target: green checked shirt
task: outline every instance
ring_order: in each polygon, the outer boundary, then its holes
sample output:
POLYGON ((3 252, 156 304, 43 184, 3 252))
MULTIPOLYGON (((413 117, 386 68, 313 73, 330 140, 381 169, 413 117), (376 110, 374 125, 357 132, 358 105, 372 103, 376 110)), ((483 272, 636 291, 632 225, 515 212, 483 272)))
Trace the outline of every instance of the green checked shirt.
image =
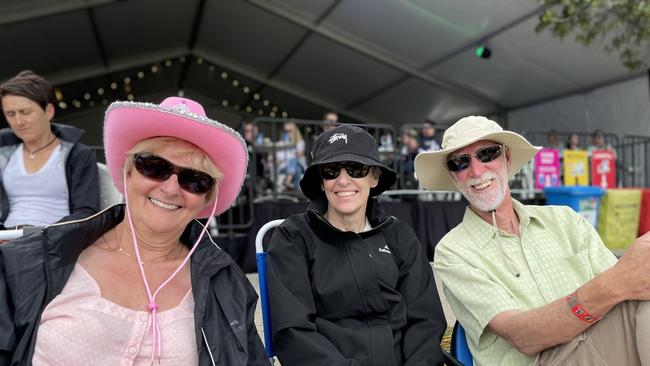
POLYGON ((567 295, 615 263, 617 258, 605 247, 597 233, 588 221, 567 206, 526 206, 513 199, 513 206, 520 219, 521 238, 499 231, 505 251, 514 261, 521 276, 516 277, 499 249, 493 226, 467 208, 462 222, 442 239, 435 249, 434 268, 438 277, 442 280, 447 298, 454 313, 465 329, 468 343, 476 365, 532 365, 536 360, 521 353, 488 328, 488 324, 494 316, 506 310, 517 309, 524 311, 545 305, 567 295))

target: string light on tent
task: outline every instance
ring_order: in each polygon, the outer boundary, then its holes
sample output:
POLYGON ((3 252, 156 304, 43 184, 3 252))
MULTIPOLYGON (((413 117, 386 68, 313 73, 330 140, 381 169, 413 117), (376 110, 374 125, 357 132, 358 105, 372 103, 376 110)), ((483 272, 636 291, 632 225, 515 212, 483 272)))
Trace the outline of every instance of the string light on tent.
POLYGON ((55 88, 54 91, 56 100, 59 101, 61 101, 63 99, 63 95, 62 91, 58 88, 55 88))
MULTIPOLYGON (((62 109, 81 109, 85 106, 90 107, 106 105, 112 100, 123 98, 132 101, 136 99, 133 82, 134 79, 143 79, 148 75, 142 69, 134 71, 130 74, 121 74, 121 81, 111 81, 104 86, 100 86, 68 100, 64 100, 63 92, 58 88, 54 90, 58 106, 62 109), (93 100, 93 96, 99 96, 98 100, 93 100)), ((282 111, 260 92, 254 92, 252 87, 237 79, 231 79, 231 75, 225 70, 218 70, 218 66, 211 64, 200 57, 192 59, 199 65, 206 65, 208 78, 213 78, 217 75, 224 80, 230 79, 230 85, 241 90, 241 96, 250 95, 254 101, 249 105, 234 104, 232 99, 222 99, 220 103, 225 108, 251 113, 261 116, 267 115, 273 118, 281 115, 284 119, 289 117, 288 111, 282 111)), ((165 75, 161 65, 170 68, 177 60, 181 63, 188 61, 185 56, 181 56, 176 59, 168 59, 155 62, 144 70, 149 71, 154 75, 165 75)), ((176 95, 183 97, 185 92, 179 89, 176 95)))

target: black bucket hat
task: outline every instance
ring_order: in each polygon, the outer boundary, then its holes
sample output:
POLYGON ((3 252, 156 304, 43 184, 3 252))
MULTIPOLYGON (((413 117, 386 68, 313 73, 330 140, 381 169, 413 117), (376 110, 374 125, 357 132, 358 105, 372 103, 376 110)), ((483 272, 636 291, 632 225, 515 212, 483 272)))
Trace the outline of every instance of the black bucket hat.
POLYGON ((300 182, 300 186, 304 195, 312 201, 324 195, 321 186, 321 178, 318 171, 318 166, 330 163, 351 161, 366 165, 379 167, 382 171, 379 180, 378 185, 370 190, 370 197, 377 196, 392 186, 396 179, 396 173, 385 165, 380 159, 376 141, 370 134, 360 127, 349 125, 339 125, 338 127, 330 129, 317 136, 313 145, 311 165, 307 168, 300 182))

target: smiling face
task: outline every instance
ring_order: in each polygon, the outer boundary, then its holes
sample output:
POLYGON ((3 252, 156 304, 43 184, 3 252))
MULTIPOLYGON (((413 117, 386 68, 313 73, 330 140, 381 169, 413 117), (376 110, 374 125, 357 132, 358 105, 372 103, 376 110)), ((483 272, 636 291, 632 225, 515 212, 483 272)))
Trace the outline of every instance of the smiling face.
POLYGON ((54 115, 54 108, 52 104, 47 104, 44 110, 37 102, 25 97, 14 95, 4 95, 1 100, 3 113, 9 125, 16 136, 26 143, 40 143, 42 139, 50 139, 50 121, 54 115))
POLYGON ((496 209, 503 203, 508 187, 507 183, 508 179, 507 167, 510 163, 509 157, 502 153, 501 156, 492 161, 485 163, 478 160, 475 156, 476 152, 486 147, 498 144, 492 141, 478 141, 452 153, 448 158, 452 158, 461 155, 468 154, 471 158, 469 167, 458 172, 450 172, 456 186, 473 207, 481 211, 488 212, 496 209))
POLYGON ((346 169, 341 169, 338 177, 331 179, 322 179, 321 184, 324 192, 328 201, 328 206, 327 215, 330 220, 365 220, 365 214, 367 203, 369 198, 370 190, 378 185, 379 179, 376 168, 371 168, 369 172, 365 177, 357 178, 352 178, 348 173, 346 169))
MULTIPOLYGON (((208 203, 210 193, 200 194, 194 194, 182 189, 178 183, 178 175, 173 174, 166 180, 161 182, 145 177, 131 164, 127 164, 127 182, 128 204, 136 226, 142 225, 138 230, 157 234, 172 233, 180 235, 185 228, 208 203)), ((176 165, 182 167, 206 171, 197 166, 195 155, 188 153, 188 144, 178 140, 171 140, 163 144, 156 144, 155 151, 150 151, 176 165)))

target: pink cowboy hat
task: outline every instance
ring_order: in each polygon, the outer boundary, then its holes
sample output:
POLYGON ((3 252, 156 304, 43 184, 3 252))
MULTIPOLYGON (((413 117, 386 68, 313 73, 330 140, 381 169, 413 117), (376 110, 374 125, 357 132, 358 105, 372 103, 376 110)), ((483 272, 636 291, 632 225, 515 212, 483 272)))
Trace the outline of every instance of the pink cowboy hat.
MULTIPOLYGON (((130 102, 113 102, 106 111, 104 125, 104 142, 107 167, 115 185, 120 192, 124 193, 122 175, 128 152, 139 141, 153 137, 168 136, 187 141, 197 146, 207 154, 223 174, 223 179, 219 185, 215 215, 219 215, 228 209, 237 197, 244 182, 248 161, 248 152, 244 141, 240 135, 231 128, 214 120, 207 118, 203 107, 193 100, 176 97, 168 97, 159 105, 150 103, 130 102)), ((201 218, 209 217, 213 205, 208 204, 196 217, 201 218)))

